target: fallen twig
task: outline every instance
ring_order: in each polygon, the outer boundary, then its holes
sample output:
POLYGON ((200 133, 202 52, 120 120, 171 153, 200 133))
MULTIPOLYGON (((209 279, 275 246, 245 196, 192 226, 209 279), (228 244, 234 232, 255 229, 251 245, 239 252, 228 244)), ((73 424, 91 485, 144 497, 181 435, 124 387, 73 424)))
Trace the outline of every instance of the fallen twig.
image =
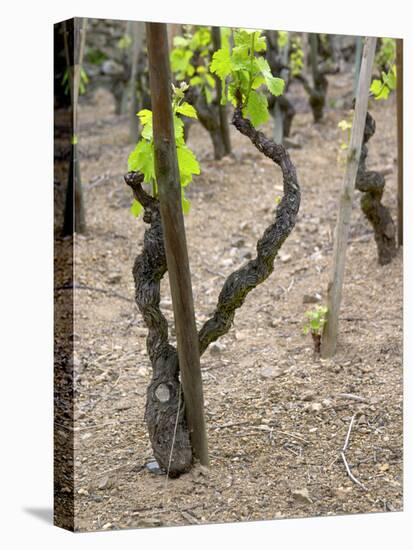
POLYGON ((368 403, 368 400, 365 398, 364 397, 353 394, 347 393, 341 393, 336 395, 338 396, 336 397, 340 397, 340 398, 352 400, 365 403, 368 403))
POLYGON ((365 486, 353 475, 346 459, 345 452, 348 446, 350 438, 351 431, 354 423, 355 418, 357 415, 357 413, 352 416, 349 426, 345 441, 342 449, 340 453, 342 459, 345 466, 347 472, 351 480, 358 485, 364 490, 366 491, 367 490, 365 486))
POLYGON ((366 491, 367 490, 365 486, 353 475, 347 462, 345 455, 343 451, 341 451, 341 456, 345 466, 348 474, 351 480, 358 485, 364 490, 366 491))

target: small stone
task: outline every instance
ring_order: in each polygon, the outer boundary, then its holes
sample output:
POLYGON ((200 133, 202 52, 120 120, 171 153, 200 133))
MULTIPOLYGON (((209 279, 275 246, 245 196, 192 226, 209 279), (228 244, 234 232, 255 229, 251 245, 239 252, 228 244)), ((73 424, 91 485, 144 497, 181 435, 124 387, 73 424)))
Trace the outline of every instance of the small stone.
POLYGON ((262 367, 260 371, 260 374, 261 378, 266 379, 270 379, 278 377, 285 373, 285 369, 274 367, 268 366, 270 367, 262 367))
POLYGON ((305 489, 299 489, 292 491, 292 495, 295 500, 299 502, 311 504, 313 503, 313 500, 311 499, 307 488, 303 488, 305 489))
POLYGON ((211 354, 212 354, 216 355, 221 353, 225 348, 226 347, 222 344, 218 342, 214 342, 214 343, 210 345, 209 349, 211 354))
POLYGON ((239 250, 239 255, 244 259, 250 259, 252 258, 252 254, 250 250, 246 248, 243 248, 239 250))
POLYGON ((111 487, 112 486, 112 482, 108 476, 105 476, 99 481, 98 485, 98 489, 101 490, 107 489, 111 487))
POLYGON ((309 390, 302 395, 301 400, 304 401, 313 401, 315 397, 315 392, 311 390, 309 390))
POLYGON ((365 415, 361 415, 358 420, 358 425, 366 425, 367 423, 367 419, 365 415))
POLYGON ((116 284, 120 283, 122 278, 121 274, 113 274, 109 276, 107 280, 109 284, 116 284))
POLYGON ((79 495, 89 496, 89 494, 88 490, 84 488, 81 488, 77 491, 79 495))
POLYGON ((116 61, 109 59, 103 62, 101 66, 101 71, 103 74, 110 75, 122 75, 124 72, 124 68, 121 64, 116 62, 116 61))
POLYGON ((115 405, 115 410, 120 411, 129 409, 133 407, 133 403, 129 401, 122 401, 115 405))
POLYGON ((309 294, 304 294, 303 299, 303 304, 310 304, 317 303, 321 302, 322 298, 320 294, 316 292, 317 293, 309 294))
POLYGON ((245 239, 241 238, 240 238, 236 240, 230 245, 233 247, 237 248, 241 248, 245 246, 245 239))
POLYGON ((332 400, 327 398, 322 400, 322 405, 327 408, 332 406, 332 400))
POLYGON ((226 258, 228 259, 223 259, 220 263, 221 266, 224 267, 230 267, 233 263, 233 262, 232 258, 226 258))
POLYGON ((312 412, 320 412, 322 409, 323 408, 321 403, 313 403, 309 406, 309 410, 312 412))
POLYGON ((157 518, 153 518, 149 517, 151 518, 143 518, 138 521, 137 525, 140 527, 158 527, 162 525, 162 521, 157 518))
POLYGON ((200 464, 196 464, 198 465, 194 466, 191 472, 194 479, 197 480, 201 478, 202 477, 208 477, 210 474, 210 470, 205 466, 200 464))
POLYGON ((151 460, 145 464, 146 469, 152 474, 155 475, 161 475, 164 473, 162 469, 160 467, 156 460, 151 460))
POLYGON ((282 325, 283 319, 281 318, 274 318, 276 319, 272 319, 269 323, 269 326, 273 328, 279 327, 280 325, 281 323, 282 325))
POLYGON ((137 374, 140 376, 146 376, 148 372, 146 367, 142 366, 140 366, 137 370, 137 374))
POLYGON ((243 231, 251 229, 251 223, 246 221, 245 221, 240 224, 240 230, 243 231))
POLYGON ((285 254, 279 253, 278 256, 280 259, 282 263, 287 263, 291 260, 292 256, 289 254, 285 254))
POLYGON ((339 487, 334 490, 333 491, 334 496, 335 496, 340 499, 344 499, 348 498, 348 496, 352 489, 351 487, 339 487))
POLYGON ((103 530, 106 530, 112 528, 113 524, 112 526, 112 523, 108 522, 109 523, 105 523, 102 527, 103 530))

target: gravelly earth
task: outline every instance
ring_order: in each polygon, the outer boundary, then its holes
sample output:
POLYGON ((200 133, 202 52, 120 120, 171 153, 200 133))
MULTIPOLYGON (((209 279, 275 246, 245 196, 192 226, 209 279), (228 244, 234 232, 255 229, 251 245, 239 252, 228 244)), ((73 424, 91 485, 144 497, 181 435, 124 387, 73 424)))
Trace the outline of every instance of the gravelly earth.
MULTIPOLYGON (((402 510, 402 252, 389 266, 379 267, 372 232, 359 207, 359 192, 355 197, 348 252, 338 348, 334 360, 321 360, 314 356, 311 339, 301 333, 307 305, 303 296, 318 293, 325 300, 338 198, 345 165, 337 160, 342 134, 336 123, 349 113, 344 109, 329 109, 322 124, 314 125, 300 87, 293 88, 300 109, 293 123, 292 138, 301 148, 289 149, 302 187, 302 202, 296 228, 283 247, 270 278, 249 295, 242 309, 237 312, 232 330, 202 357, 202 366, 211 464, 208 472, 199 467, 175 480, 151 473, 143 466, 153 457, 144 421, 145 391, 150 378, 150 365, 145 348, 145 328, 133 300, 132 264, 142 245, 144 223, 129 214, 131 195, 122 179, 129 150, 127 120, 114 115, 111 99, 100 89, 80 110, 81 167, 85 193, 88 235, 75 237, 76 284, 106 290, 102 292, 83 289, 75 291, 75 510, 77 531, 393 511, 402 510), (350 480, 340 456, 351 418, 356 415, 346 456, 354 476, 365 486, 365 491, 350 480)), ((232 127, 233 157, 214 162, 209 137, 199 125, 191 127, 189 143, 202 163, 202 174, 193 182, 189 194, 193 207, 185 220, 198 327, 212 311, 225 277, 251 255, 257 240, 270 221, 282 184, 280 171, 232 127)), ((396 218, 396 116, 394 99, 370 105, 377 124, 376 134, 370 141, 368 166, 387 171, 384 201, 396 218)), ((352 86, 348 74, 330 78, 330 98, 339 100, 352 86)), ((162 307, 170 323, 173 341, 172 305, 166 277, 162 289, 162 307)), ((64 182, 57 178, 54 184, 63 197, 64 182)), ((57 284, 64 284, 63 271, 57 271, 57 284)))

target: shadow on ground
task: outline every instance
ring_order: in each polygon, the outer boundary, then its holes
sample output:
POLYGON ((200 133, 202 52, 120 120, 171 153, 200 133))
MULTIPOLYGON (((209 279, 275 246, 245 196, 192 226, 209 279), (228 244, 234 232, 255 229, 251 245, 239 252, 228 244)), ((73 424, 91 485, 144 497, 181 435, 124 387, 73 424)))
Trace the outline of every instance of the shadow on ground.
POLYGON ((24 508, 24 512, 33 516, 49 524, 53 524, 53 512, 52 508, 34 507, 27 507, 29 508, 24 508))

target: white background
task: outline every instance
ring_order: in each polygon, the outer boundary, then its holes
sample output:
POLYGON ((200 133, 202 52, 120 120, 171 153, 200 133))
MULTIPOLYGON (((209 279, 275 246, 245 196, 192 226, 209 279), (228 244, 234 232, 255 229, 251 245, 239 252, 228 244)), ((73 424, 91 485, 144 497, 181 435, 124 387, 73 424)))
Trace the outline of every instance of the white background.
POLYGON ((412 338, 408 338, 411 327, 412 281, 411 229, 412 173, 410 162, 412 109, 412 35, 408 1, 315 0, 282 2, 262 0, 239 2, 220 0, 197 1, 100 0, 56 2, 41 0, 35 2, 2 2, 1 34, 1 124, 2 151, 0 168, 1 280, 0 320, 1 412, 0 452, 1 466, 0 497, 1 501, 0 540, 5 549, 24 548, 60 549, 73 548, 136 548, 146 544, 156 548, 161 545, 168 549, 178 547, 250 548, 257 545, 296 548, 371 549, 408 548, 406 539, 412 508, 411 488, 412 440, 411 374, 412 338), (305 31, 405 37, 405 261, 405 455, 405 512, 399 513, 223 525, 82 534, 72 534, 52 526, 43 516, 51 516, 52 498, 52 381, 53 288, 52 205, 53 176, 52 169, 52 23, 75 16, 212 24, 305 31))

